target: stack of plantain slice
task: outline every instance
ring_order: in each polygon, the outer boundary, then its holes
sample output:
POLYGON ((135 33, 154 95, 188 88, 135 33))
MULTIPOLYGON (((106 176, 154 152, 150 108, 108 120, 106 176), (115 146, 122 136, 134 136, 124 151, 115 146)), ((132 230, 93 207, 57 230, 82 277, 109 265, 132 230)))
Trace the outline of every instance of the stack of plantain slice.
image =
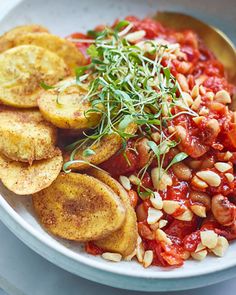
MULTIPOLYGON (((89 163, 97 165, 107 160, 122 147, 122 139, 116 134, 107 135, 97 144, 93 146, 94 154, 86 158, 88 164, 84 164, 84 151, 86 147, 77 150, 75 159, 83 161, 71 166, 76 172, 65 173, 61 172, 63 163, 70 159, 70 154, 57 146, 58 142, 69 140, 73 137, 79 137, 83 131, 96 126, 100 119, 99 113, 91 112, 86 117, 84 113, 92 107, 85 98, 87 91, 86 84, 82 87, 75 83, 74 68, 86 64, 86 59, 72 42, 49 33, 47 29, 38 25, 28 25, 15 28, 0 37, 0 179, 7 188, 18 195, 32 195, 33 205, 39 220, 46 230, 59 237, 70 240, 82 242, 92 241, 104 250, 119 253, 124 257, 129 255, 135 250, 137 238, 137 230, 136 215, 130 203, 128 194, 119 183, 104 171, 89 168, 89 163), (42 83, 47 86, 48 90, 41 88, 42 83), (58 93, 59 88, 64 89, 58 93)), ((137 126, 130 126, 135 131, 137 126)))

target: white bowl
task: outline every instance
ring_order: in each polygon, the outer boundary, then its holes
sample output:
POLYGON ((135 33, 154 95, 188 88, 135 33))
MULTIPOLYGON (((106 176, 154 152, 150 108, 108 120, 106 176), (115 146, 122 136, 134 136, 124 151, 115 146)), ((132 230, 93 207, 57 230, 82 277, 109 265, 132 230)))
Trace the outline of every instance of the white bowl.
MULTIPOLYGON (((232 243, 224 258, 207 257, 203 262, 189 261, 181 268, 170 270, 153 267, 145 269, 136 262, 126 262, 116 263, 108 262, 98 257, 94 257, 85 253, 82 247, 78 244, 56 239, 43 230, 36 219, 32 209, 30 197, 21 197, 13 194, 0 185, 0 218, 21 240, 38 253, 55 264, 77 275, 104 284, 127 289, 151 291, 162 291, 188 289, 207 285, 233 277, 236 273, 236 243, 232 243)), ((232 39, 236 39, 233 31, 235 20, 235 11, 234 0, 225 2, 215 0, 213 6, 206 7, 206 0, 191 1, 187 0, 178 1, 178 5, 166 0, 161 1, 131 0, 83 0, 77 1, 49 0, 45 1, 29 0, 24 1, 8 0, 2 1, 0 15, 0 27, 1 33, 17 25, 29 23, 38 23, 47 27, 54 33, 64 36, 76 31, 84 31, 103 23, 112 23, 117 17, 121 18, 131 14, 143 17, 158 10, 178 10, 193 14, 225 30, 232 39)))

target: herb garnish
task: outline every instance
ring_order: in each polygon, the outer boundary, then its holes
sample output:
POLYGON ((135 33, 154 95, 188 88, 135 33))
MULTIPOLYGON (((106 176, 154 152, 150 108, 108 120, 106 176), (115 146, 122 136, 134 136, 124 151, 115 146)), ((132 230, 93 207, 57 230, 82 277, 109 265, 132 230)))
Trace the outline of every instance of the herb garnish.
MULTIPOLYGON (((94 40, 89 40, 92 44, 88 47, 87 52, 91 59, 91 63, 87 66, 79 67, 76 71, 76 83, 82 85, 84 80, 90 81, 87 94, 83 98, 91 103, 91 109, 84 114, 87 115, 91 112, 96 112, 100 113, 101 117, 100 121, 91 134, 84 134, 85 137, 66 147, 71 153, 70 161, 64 164, 65 172, 71 164, 78 162, 75 158, 76 151, 80 148, 86 147, 83 156, 89 156, 93 154, 92 146, 105 136, 114 133, 120 135, 123 141, 123 147, 126 147, 127 140, 135 135, 126 132, 130 123, 137 124, 140 133, 142 137, 150 138, 150 133, 154 131, 160 133, 160 141, 158 144, 151 140, 149 140, 148 144, 150 148, 150 161, 155 157, 157 158, 158 166, 162 169, 165 156, 169 149, 179 144, 172 139, 173 135, 169 136, 165 131, 168 126, 168 122, 178 115, 184 113, 194 116, 198 115, 188 107, 182 98, 177 96, 177 92, 181 94, 181 90, 175 78, 171 73, 170 68, 162 65, 163 56, 167 57, 176 50, 176 46, 170 45, 164 45, 155 41, 143 41, 138 44, 134 45, 128 42, 125 37, 132 28, 132 24, 122 20, 114 29, 107 28, 101 32, 90 31, 89 35, 95 38, 94 40), (176 115, 172 115, 171 109, 175 106, 181 107, 181 111, 176 115), (93 142, 90 146, 87 146, 88 140, 93 142)), ((174 164, 184 159, 188 156, 183 153, 178 153, 174 158, 167 168, 168 169, 174 164)), ((141 171, 143 175, 147 169, 150 162, 141 171)))

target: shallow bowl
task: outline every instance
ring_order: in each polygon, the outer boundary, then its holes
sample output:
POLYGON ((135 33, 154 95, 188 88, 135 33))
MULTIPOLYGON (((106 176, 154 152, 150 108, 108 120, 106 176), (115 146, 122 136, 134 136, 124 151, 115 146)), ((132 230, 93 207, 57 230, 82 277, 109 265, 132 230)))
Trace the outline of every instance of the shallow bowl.
MULTIPOLYGON (((98 257, 94 257, 85 253, 82 246, 78 244, 56 239, 43 230, 34 215, 30 197, 16 196, 0 185, 0 218, 22 241, 38 253, 55 264, 77 275, 103 284, 126 289, 152 291, 164 291, 188 289, 211 284, 233 277, 236 273, 236 243, 232 243, 226 255, 222 258, 208 257, 203 262, 187 261, 182 268, 168 270, 155 267, 145 269, 134 261, 116 263, 108 262, 98 257)), ((85 31, 103 23, 111 23, 117 18, 121 18, 127 15, 136 15, 142 17, 152 14, 159 10, 173 10, 189 13, 202 19, 207 22, 217 26, 227 33, 231 39, 236 40, 234 29, 236 25, 234 0, 230 1, 215 1, 213 6, 209 5, 214 1, 210 1, 208 7, 205 0, 192 1, 186 0, 179 1, 163 0, 98 0, 66 0, 49 0, 45 1, 31 0, 20 1, 14 0, 2 1, 0 15, 0 29, 1 33, 17 25, 33 23, 39 23, 49 28, 51 32, 64 36, 76 31, 85 31)))

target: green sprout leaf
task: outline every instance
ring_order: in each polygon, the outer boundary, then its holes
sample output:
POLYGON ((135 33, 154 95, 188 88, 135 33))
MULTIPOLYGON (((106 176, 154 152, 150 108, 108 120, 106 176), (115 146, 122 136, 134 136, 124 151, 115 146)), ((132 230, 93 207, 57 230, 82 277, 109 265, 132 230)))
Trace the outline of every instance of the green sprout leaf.
POLYGON ((119 129, 124 131, 128 126, 129 124, 133 122, 133 119, 131 115, 125 115, 121 122, 120 122, 118 127, 119 129))
POLYGON ((173 165, 182 161, 188 157, 188 155, 186 153, 182 152, 181 152, 176 155, 175 156, 169 164, 166 170, 167 170, 173 165))
POLYGON ((87 161, 81 160, 73 160, 69 161, 65 163, 64 163, 63 167, 63 171, 66 173, 70 173, 71 171, 70 166, 74 164, 81 163, 89 165, 89 166, 97 169, 101 171, 104 171, 101 168, 95 165, 94 165, 87 161))
POLYGON ((126 20, 122 20, 115 26, 114 30, 117 31, 119 31, 126 26, 130 24, 130 22, 126 20))
MULTIPOLYGON (((128 139, 133 137, 150 139, 147 145, 151 148, 150 156, 150 160, 140 173, 147 170, 152 160, 157 157, 158 168, 163 169, 165 156, 172 148, 180 143, 173 140, 173 134, 169 135, 168 128, 172 119, 179 115, 172 112, 173 108, 181 103, 182 98, 179 94, 180 87, 175 78, 172 74, 169 67, 164 67, 162 63, 162 59, 169 46, 156 45, 154 41, 146 42, 151 44, 152 52, 156 58, 151 58, 139 47, 131 44, 124 38, 127 31, 125 27, 131 25, 128 21, 122 20, 113 28, 106 27, 102 32, 89 31, 88 35, 95 39, 86 51, 91 58, 90 64, 76 69, 76 82, 80 83, 85 80, 90 81, 88 85, 88 90, 83 97, 83 101, 87 101, 91 107, 85 112, 85 116, 89 119, 91 114, 98 113, 100 118, 98 123, 86 133, 65 149, 72 151, 70 160, 73 160, 76 152, 81 146, 86 148, 83 155, 89 157, 93 153, 92 148, 93 144, 99 142, 101 138, 113 133, 118 134, 122 140, 122 153, 129 165, 131 165, 126 153, 128 147, 127 143, 128 139), (133 122, 138 125, 138 132, 133 134, 126 132, 127 126, 133 122), (158 144, 151 140, 153 131, 160 133, 160 141, 158 144), (119 34, 120 30, 124 33, 119 34)), ((178 153, 171 162, 170 166, 183 160, 187 155, 183 153, 178 153)), ((191 116, 196 116, 195 112, 187 106, 182 112, 191 116)))
POLYGON ((156 156, 157 157, 161 156, 160 155, 160 149, 158 145, 153 141, 148 141, 147 143, 148 145, 154 153, 156 156))
POLYGON ((97 47, 93 44, 91 45, 87 48, 87 51, 86 51, 89 56, 93 58, 96 58, 99 54, 97 50, 97 47))
POLYGON ((122 154, 126 161, 129 167, 130 165, 131 167, 131 163, 127 155, 126 151, 124 151, 123 154, 122 154))
POLYGON ((85 72, 88 68, 88 66, 80 66, 82 67, 77 67, 75 70, 76 79, 77 79, 83 75, 84 75, 85 72))
POLYGON ((40 82, 40 87, 41 87, 45 90, 55 89, 55 86, 52 86, 48 85, 44 82, 40 82))
POLYGON ((84 157, 88 157, 93 155, 96 154, 95 151, 94 151, 91 149, 88 148, 83 151, 83 155, 84 157))
POLYGON ((141 184, 141 181, 137 188, 137 190, 139 197, 143 200, 145 200, 149 198, 153 195, 153 191, 145 187, 141 184), (141 192, 141 187, 144 190, 142 191, 141 192))
POLYGON ((100 35, 100 32, 93 30, 89 30, 88 32, 87 30, 87 34, 89 37, 96 38, 100 35))
POLYGON ((164 67, 166 68, 163 68, 163 71, 166 78, 167 84, 169 83, 170 77, 171 76, 170 69, 168 67, 164 67))

